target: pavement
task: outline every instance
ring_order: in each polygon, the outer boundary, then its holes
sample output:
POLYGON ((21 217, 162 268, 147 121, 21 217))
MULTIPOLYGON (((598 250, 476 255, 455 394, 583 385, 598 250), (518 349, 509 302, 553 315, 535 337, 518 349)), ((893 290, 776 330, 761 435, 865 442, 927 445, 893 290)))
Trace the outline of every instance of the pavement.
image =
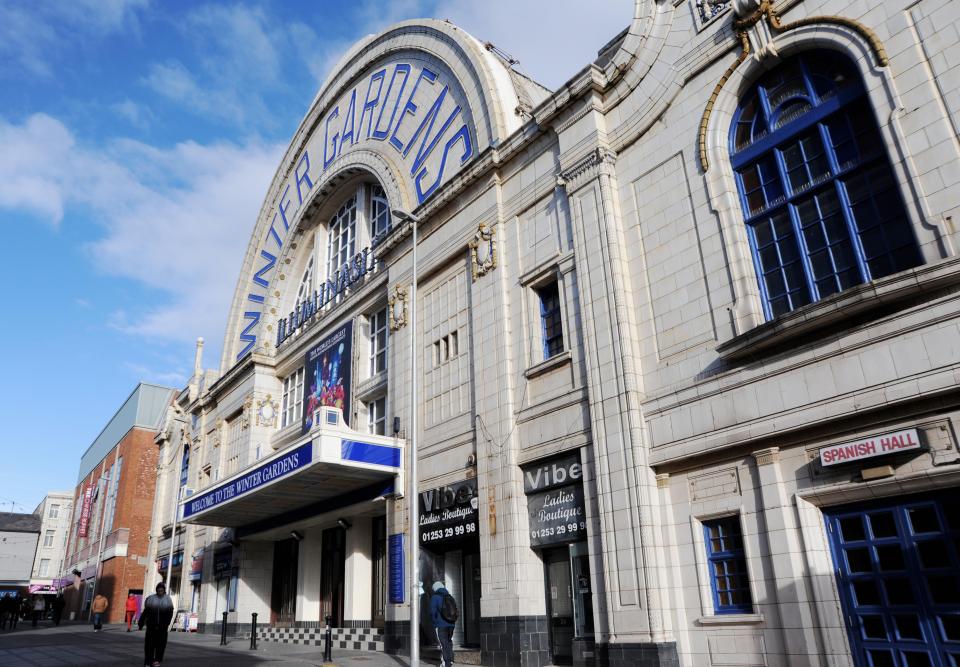
MULTIPOLYGON (((16 630, 0 630, 0 665, 11 667, 23 665, 49 667, 95 665, 99 667, 126 665, 142 666, 144 632, 126 632, 126 625, 104 625, 102 632, 94 632, 88 623, 63 624, 56 628, 49 622, 43 622, 36 628, 21 622, 16 630)), ((347 651, 334 652, 333 663, 323 663, 321 647, 259 641, 257 650, 249 650, 249 639, 231 638, 225 647, 219 646, 219 635, 170 632, 163 665, 200 665, 204 667, 262 665, 273 667, 302 665, 348 667, 408 667, 409 662, 406 658, 375 652, 347 651)))

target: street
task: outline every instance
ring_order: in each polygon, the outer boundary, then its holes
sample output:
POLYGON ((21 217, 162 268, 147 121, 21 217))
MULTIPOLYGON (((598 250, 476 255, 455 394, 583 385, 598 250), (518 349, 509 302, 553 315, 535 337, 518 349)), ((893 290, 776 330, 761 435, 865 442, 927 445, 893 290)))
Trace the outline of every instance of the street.
MULTIPOLYGON (((9 666, 30 665, 48 667, 91 665, 102 667, 113 665, 143 665, 143 632, 128 632, 122 625, 109 625, 96 634, 87 623, 33 628, 22 622, 16 631, 0 631, 0 665, 9 666)), ((220 647, 218 635, 170 633, 163 665, 202 665, 206 667, 248 665, 322 665, 322 647, 260 642, 258 650, 250 651, 248 640, 231 638, 227 647, 220 647)), ((400 667, 407 665, 407 660, 378 653, 352 651, 333 655, 336 667, 400 667)))

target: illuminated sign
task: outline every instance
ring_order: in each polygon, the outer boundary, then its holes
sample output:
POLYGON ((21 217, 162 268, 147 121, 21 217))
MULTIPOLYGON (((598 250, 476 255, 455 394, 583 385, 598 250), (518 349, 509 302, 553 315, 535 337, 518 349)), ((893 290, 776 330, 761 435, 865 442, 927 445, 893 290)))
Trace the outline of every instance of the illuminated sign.
MULTIPOLYGON (((469 109, 459 100, 464 94, 455 80, 441 72, 442 68, 399 61, 379 65, 327 107, 321 121, 315 125, 265 212, 271 221, 259 243, 250 283, 244 288, 246 293, 239 338, 238 360, 256 347, 258 327, 279 256, 294 221, 316 185, 339 157, 355 149, 377 152, 396 166, 409 180, 418 204, 422 203, 475 155, 475 134, 469 109)), ((349 271, 335 279, 334 288, 338 294, 349 271)), ((365 267, 371 259, 364 258, 362 263, 365 267)))
POLYGON ((916 450, 922 448, 916 428, 902 431, 871 437, 857 441, 833 445, 819 450, 821 466, 826 467, 912 450, 916 450))

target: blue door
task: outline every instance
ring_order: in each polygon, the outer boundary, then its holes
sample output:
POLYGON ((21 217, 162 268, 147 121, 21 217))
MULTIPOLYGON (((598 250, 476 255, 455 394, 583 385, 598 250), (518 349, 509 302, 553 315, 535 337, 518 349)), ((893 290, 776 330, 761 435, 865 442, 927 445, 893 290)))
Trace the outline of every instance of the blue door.
POLYGON ((841 599, 855 661, 859 667, 960 667, 960 491, 950 493, 900 498, 895 501, 834 508, 825 514, 841 599))

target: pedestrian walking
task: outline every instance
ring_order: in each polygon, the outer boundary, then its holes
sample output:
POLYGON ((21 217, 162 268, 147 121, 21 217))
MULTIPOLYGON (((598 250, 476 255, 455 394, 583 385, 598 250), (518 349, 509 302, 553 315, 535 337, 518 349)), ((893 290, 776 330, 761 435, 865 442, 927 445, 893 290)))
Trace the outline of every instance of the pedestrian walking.
POLYGON ((125 604, 125 618, 127 625, 127 632, 131 632, 131 625, 135 618, 138 608, 138 602, 134 593, 130 592, 125 604))
POLYGON ((7 629, 8 622, 10 622, 11 610, 12 610, 11 603, 13 600, 13 595, 5 595, 0 598, 0 629, 4 630, 7 629))
POLYGON ((59 626, 65 605, 65 599, 62 592, 58 592, 52 603, 53 619, 55 626, 59 626))
POLYGON ((108 599, 101 594, 98 594, 94 599, 91 608, 93 615, 94 632, 99 632, 102 628, 102 623, 103 617, 109 605, 108 599))
POLYGON ((35 595, 32 607, 32 627, 37 627, 39 621, 42 617, 45 611, 45 602, 43 596, 39 595, 35 595))
POLYGON ((156 595, 151 595, 145 600, 138 624, 139 629, 147 628, 144 645, 144 667, 159 667, 163 659, 167 638, 168 629, 172 620, 174 611, 172 599, 166 595, 165 583, 161 582, 156 585, 156 595))
POLYGON ((441 649, 441 667, 451 667, 453 663, 453 646, 452 641, 453 631, 459 616, 459 610, 453 597, 444 586, 443 582, 437 581, 433 583, 433 592, 430 603, 430 617, 435 629, 436 637, 441 649))

